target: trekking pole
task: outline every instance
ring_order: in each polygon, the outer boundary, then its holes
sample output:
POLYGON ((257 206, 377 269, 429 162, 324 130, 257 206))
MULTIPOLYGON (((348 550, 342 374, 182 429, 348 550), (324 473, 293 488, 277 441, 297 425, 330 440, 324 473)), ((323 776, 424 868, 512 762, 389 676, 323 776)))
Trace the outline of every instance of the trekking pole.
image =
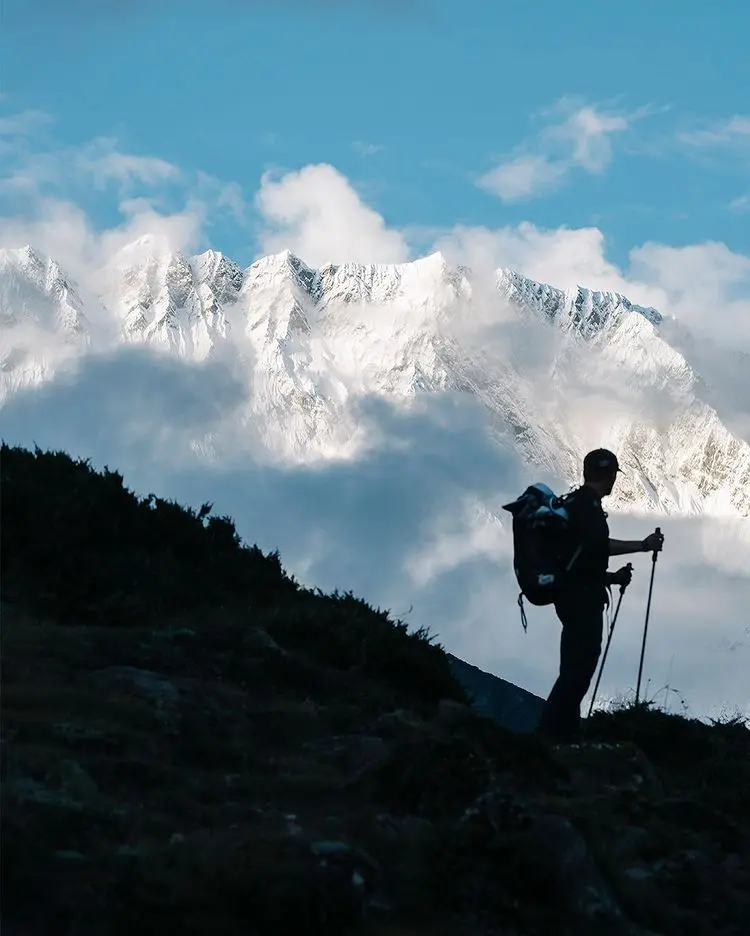
MULTIPOLYGON (((640 658, 635 703, 637 707, 639 700, 642 674, 646 644, 651 603, 656 561, 658 556, 658 550, 654 550, 652 556, 652 566, 645 621, 643 639, 640 658)), ((661 531, 658 526, 655 533, 659 534, 661 531)))
MULTIPOLYGON (((625 590, 627 585, 620 585, 619 596, 614 615, 609 630, 608 637, 600 666, 599 671, 592 695, 589 709, 587 717, 591 717, 592 711, 608 653, 618 615, 625 590)), ((628 562, 627 568, 632 569, 632 564, 628 562)))

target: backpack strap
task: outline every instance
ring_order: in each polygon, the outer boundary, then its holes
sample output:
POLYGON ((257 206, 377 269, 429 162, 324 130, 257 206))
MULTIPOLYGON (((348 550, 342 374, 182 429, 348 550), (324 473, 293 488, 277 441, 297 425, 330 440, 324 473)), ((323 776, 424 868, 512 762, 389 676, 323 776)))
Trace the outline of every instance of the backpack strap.
POLYGON ((570 571, 583 550, 583 543, 581 543, 576 549, 572 555, 572 556, 565 568, 566 573, 570 571))
POLYGON ((521 620, 524 631, 527 632, 528 628, 527 616, 525 610, 523 602, 523 592, 520 592, 518 596, 517 602, 520 610, 521 620))

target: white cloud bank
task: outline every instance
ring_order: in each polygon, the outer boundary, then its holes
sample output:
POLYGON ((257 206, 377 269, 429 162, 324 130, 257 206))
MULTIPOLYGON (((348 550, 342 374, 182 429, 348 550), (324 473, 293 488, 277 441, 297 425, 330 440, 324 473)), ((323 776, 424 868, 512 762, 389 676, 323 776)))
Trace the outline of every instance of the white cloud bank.
MULTIPOLYGON (((351 588, 376 604, 401 612, 413 605, 410 623, 429 626, 458 655, 543 695, 555 679, 559 629, 551 611, 533 611, 528 636, 518 623, 507 530, 487 519, 487 511, 517 493, 529 479, 517 456, 488 442, 475 408, 438 395, 405 415, 381 400, 362 400, 362 419, 380 443, 360 459, 316 468, 268 466, 242 438, 221 464, 208 464, 189 443, 208 434, 242 401, 242 388, 220 362, 191 365, 135 348, 121 348, 106 358, 88 358, 44 388, 19 395, 0 410, 0 433, 8 442, 61 448, 123 470, 128 485, 194 503, 213 501, 217 512, 235 515, 242 537, 267 549, 279 547, 287 567, 306 582, 325 588, 351 588)), ((716 713, 724 707, 748 709, 750 558, 735 527, 712 520, 652 519, 666 530, 667 546, 658 566, 645 674, 651 694, 668 680, 698 713, 716 713)), ((596 229, 546 231, 526 224, 497 230, 460 228, 442 233, 440 248, 485 270, 501 264, 564 287, 576 283, 617 290, 730 342, 748 339, 748 259, 712 243, 683 248, 646 244, 633 250, 627 270, 608 261, 604 236, 596 229)), ((146 234, 161 241, 162 249, 193 250, 207 245, 206 221, 213 211, 226 211, 219 182, 208 195, 198 179, 165 174, 184 185, 183 205, 172 213, 159 208, 157 191, 120 200, 121 224, 97 231, 83 209, 51 188, 49 177, 26 188, 22 211, 0 191, 0 247, 31 242, 70 268, 86 290, 95 293, 99 268, 129 241, 146 234)), ((329 165, 263 178, 256 199, 262 251, 291 248, 310 263, 347 260, 396 261, 410 257, 407 239, 361 199, 347 179, 329 165)), ((637 575, 624 604, 602 686, 603 696, 629 692, 635 685, 649 563, 636 557, 637 575)), ((104 151, 104 173, 135 187, 141 167, 150 186, 161 170, 158 163, 137 164, 115 158, 111 147, 104 151)), ((614 536, 643 536, 645 525, 631 518, 610 517, 614 536)), ((716 349, 714 379, 725 382, 727 356, 716 349)), ((734 415, 750 414, 747 383, 744 400, 734 400, 734 415)))

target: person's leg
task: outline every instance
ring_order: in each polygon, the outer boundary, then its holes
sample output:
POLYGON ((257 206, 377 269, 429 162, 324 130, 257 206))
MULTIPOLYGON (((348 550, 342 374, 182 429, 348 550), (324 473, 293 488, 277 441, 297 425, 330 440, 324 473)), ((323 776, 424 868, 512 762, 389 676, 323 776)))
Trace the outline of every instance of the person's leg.
POLYGON ((580 706, 594 674, 601 649, 603 625, 603 601, 600 589, 578 589, 557 602, 555 607, 562 624, 559 675, 545 704, 538 731, 551 739, 563 741, 574 741, 580 736, 580 706))

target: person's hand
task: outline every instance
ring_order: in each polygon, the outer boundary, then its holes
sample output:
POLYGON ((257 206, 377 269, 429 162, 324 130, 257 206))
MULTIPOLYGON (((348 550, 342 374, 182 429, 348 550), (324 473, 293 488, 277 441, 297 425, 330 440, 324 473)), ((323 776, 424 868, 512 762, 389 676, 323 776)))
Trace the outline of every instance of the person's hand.
POLYGON ((660 531, 656 531, 645 538, 642 542, 642 547, 644 552, 658 552, 662 550, 664 541, 664 536, 660 531))
POLYGON ((628 564, 610 574, 610 584, 624 588, 630 584, 632 580, 632 566, 628 564))

